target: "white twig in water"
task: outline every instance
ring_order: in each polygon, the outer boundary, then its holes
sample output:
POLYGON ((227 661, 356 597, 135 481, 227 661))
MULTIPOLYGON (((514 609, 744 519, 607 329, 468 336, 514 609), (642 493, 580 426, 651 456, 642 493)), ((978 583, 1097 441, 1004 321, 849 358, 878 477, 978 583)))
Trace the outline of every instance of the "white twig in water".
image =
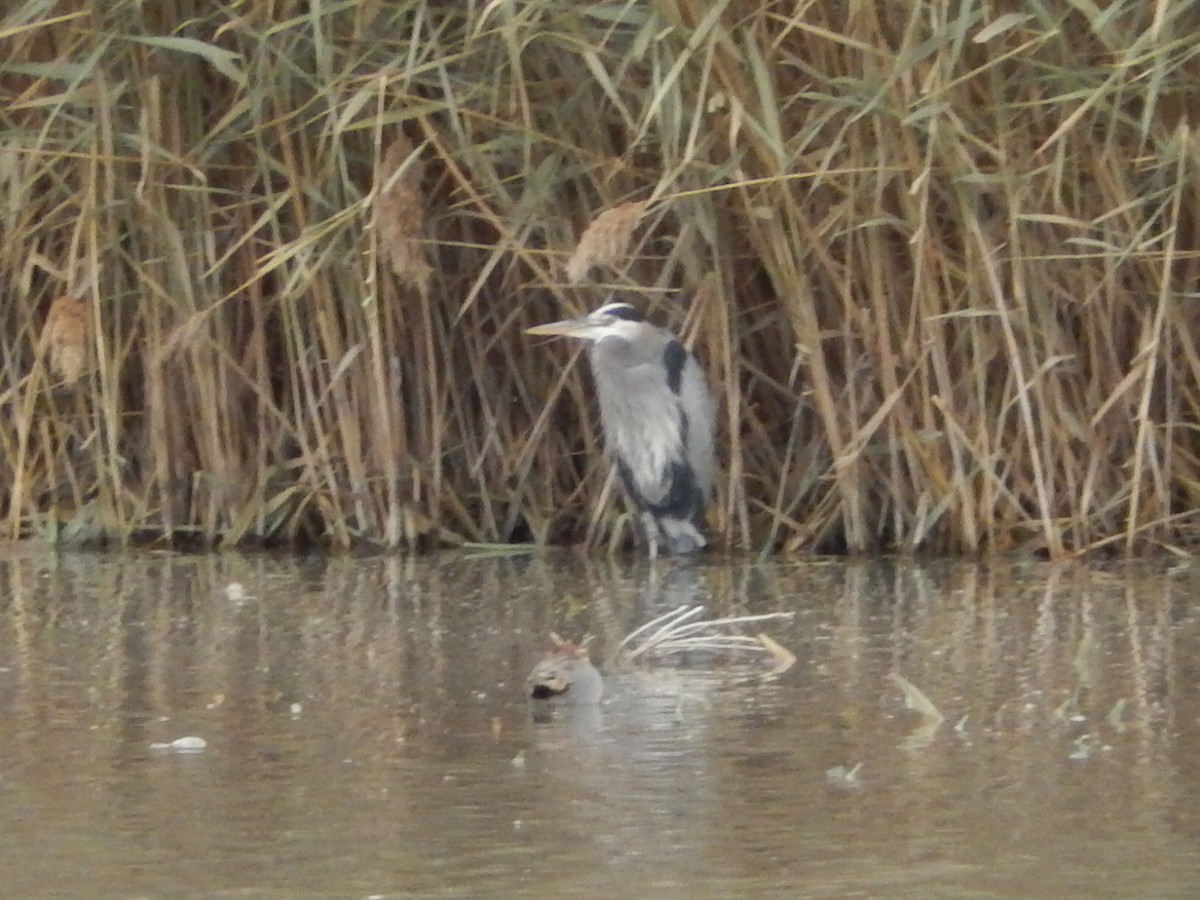
POLYGON ((659 616, 635 630, 619 644, 618 653, 627 663, 652 654, 662 656, 692 651, 744 653, 770 656, 776 663, 766 677, 775 678, 794 664, 795 656, 775 641, 764 634, 753 636, 736 633, 744 626, 755 623, 793 619, 794 613, 772 613, 725 617, 717 619, 694 621, 703 611, 703 606, 681 606, 659 616))
POLYGON ((658 634, 668 633, 681 622, 694 617, 703 611, 703 606, 690 607, 682 606, 657 617, 636 629, 624 638, 618 647, 618 653, 632 643, 644 633, 661 624, 670 621, 662 629, 630 653, 632 657, 644 651, 654 644, 658 634))

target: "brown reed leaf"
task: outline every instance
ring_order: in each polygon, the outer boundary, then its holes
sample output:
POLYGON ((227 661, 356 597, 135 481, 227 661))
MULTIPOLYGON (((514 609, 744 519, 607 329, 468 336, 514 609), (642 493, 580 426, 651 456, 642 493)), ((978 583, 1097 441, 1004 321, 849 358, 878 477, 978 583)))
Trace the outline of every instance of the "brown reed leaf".
POLYGON ((413 144, 401 134, 386 150, 380 168, 380 182, 374 210, 381 248, 391 265, 393 272, 400 281, 416 288, 424 297, 427 293, 432 270, 426 259, 424 244, 425 206, 420 187, 424 169, 419 158, 413 159, 401 175, 393 177, 414 152, 413 144))
POLYGON ((584 281, 593 267, 599 265, 615 266, 626 256, 633 233, 649 206, 651 200, 626 202, 600 213, 586 228, 568 262, 566 269, 570 284, 578 284, 584 281))
POLYGON ((86 301, 71 295, 62 295, 51 304, 43 330, 42 341, 48 355, 49 366, 52 372, 67 384, 72 384, 81 377, 86 367, 89 315, 86 301))

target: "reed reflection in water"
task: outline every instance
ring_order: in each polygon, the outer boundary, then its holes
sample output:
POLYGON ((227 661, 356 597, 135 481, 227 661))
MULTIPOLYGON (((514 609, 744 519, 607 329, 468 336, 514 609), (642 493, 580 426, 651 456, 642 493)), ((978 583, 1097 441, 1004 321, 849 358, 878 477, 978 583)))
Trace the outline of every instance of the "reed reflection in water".
POLYGON ((17 549, 0 560, 0 876, 10 896, 238 895, 256 897, 335 896, 689 896, 1190 896, 1200 880, 1198 625, 1195 574, 1153 563, 1114 568, 1016 563, 851 563, 817 560, 660 565, 590 560, 567 554, 511 558, 280 558, 227 555, 60 555, 17 549), (619 639, 657 613, 700 602, 714 615, 794 610, 795 618, 770 630, 799 662, 774 684, 738 684, 718 671, 682 668, 613 670, 619 639), (585 713, 531 722, 523 680, 553 631, 578 639, 587 634, 607 681, 605 702, 585 713), (916 685, 946 718, 927 734, 889 674, 916 685), (202 753, 163 753, 150 745, 193 734, 208 742, 202 753))

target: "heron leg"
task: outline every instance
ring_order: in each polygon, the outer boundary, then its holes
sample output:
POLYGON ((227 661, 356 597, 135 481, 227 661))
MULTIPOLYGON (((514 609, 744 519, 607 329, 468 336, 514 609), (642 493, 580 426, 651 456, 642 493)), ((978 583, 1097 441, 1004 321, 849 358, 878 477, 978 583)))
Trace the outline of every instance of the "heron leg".
POLYGON ((649 558, 652 563, 656 560, 658 553, 658 545, 659 531, 656 519, 650 512, 642 512, 642 518, 643 524, 647 539, 649 558))

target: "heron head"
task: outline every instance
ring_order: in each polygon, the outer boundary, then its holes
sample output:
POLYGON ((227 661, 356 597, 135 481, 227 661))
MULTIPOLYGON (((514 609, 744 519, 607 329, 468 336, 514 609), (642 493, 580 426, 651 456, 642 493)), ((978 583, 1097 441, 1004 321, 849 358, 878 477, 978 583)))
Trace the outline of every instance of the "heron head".
POLYGON ((631 341, 647 328, 644 317, 638 309, 626 302, 611 302, 582 317, 543 324, 526 329, 525 333, 532 335, 551 336, 564 335, 594 341, 598 341, 608 337, 616 337, 631 341))

